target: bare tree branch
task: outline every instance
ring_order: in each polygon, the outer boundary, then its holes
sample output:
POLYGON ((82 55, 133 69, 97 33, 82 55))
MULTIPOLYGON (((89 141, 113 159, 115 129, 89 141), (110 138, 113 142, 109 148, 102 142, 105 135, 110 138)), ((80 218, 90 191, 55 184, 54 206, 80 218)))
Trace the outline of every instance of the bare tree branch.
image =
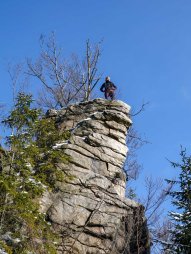
POLYGON ((133 117, 139 114, 145 110, 146 105, 150 104, 148 103, 150 102, 147 102, 142 104, 140 109, 135 113, 133 114, 128 114, 132 117, 133 117))
POLYGON ((80 61, 78 57, 73 54, 69 60, 65 59, 62 49, 57 45, 54 32, 47 40, 43 35, 40 39, 40 44, 41 52, 39 58, 34 62, 28 59, 27 62, 28 69, 26 74, 33 77, 37 79, 42 87, 43 88, 41 92, 40 99, 41 106, 47 107, 51 105, 55 108, 66 106, 72 103, 80 101, 85 101, 90 99, 92 92, 102 76, 98 74, 98 65, 99 59, 101 55, 100 44, 93 46, 91 45, 89 40, 87 40, 86 45, 86 53, 84 59, 80 61))
POLYGON ((141 172, 142 167, 143 166, 139 164, 137 158, 137 150, 143 146, 143 145, 148 143, 145 138, 144 140, 137 131, 132 127, 128 130, 128 131, 126 143, 128 148, 129 148, 129 152, 128 152, 124 168, 124 170, 126 173, 128 180, 136 180, 138 177, 140 170, 141 172))

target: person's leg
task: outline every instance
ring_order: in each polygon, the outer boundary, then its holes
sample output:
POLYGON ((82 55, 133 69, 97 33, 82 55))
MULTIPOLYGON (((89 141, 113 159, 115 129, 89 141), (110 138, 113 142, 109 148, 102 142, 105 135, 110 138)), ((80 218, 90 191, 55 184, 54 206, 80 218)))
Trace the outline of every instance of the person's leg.
POLYGON ((111 90, 110 95, 111 100, 114 100, 115 99, 115 95, 113 90, 112 92, 111 90))
POLYGON ((108 93, 109 92, 105 91, 105 99, 108 99, 108 93))

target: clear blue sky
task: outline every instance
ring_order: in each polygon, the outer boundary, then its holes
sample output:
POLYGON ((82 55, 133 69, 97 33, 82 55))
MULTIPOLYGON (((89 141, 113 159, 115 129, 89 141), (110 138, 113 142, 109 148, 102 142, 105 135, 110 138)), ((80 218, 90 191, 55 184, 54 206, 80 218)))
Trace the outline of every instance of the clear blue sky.
MULTIPOLYGON (((134 119, 135 128, 151 142, 139 151, 139 161, 144 165, 144 173, 156 175, 163 177, 173 177, 175 173, 166 159, 177 160, 181 144, 190 150, 191 136, 191 43, 191 0, 185 0, 66 0, 6 0, 0 2, 0 86, 1 90, 0 97, 0 102, 9 103, 11 98, 10 83, 6 69, 7 62, 20 62, 26 57, 35 58, 39 53, 38 41, 40 34, 48 35, 51 31, 55 31, 58 41, 63 47, 67 55, 73 52, 82 54, 87 37, 93 42, 97 42, 103 39, 103 52, 99 70, 106 75, 110 75, 120 90, 119 98, 130 104, 136 112, 143 102, 150 102, 145 112, 134 119)), ((139 188, 142 188, 140 183, 139 188)))

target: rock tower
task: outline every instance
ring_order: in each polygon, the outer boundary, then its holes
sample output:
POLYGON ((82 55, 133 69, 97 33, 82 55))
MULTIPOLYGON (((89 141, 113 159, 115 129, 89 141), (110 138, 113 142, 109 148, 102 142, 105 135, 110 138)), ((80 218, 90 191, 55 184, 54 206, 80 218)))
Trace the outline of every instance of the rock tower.
POLYGON ((71 135, 67 141, 59 141, 53 149, 62 149, 65 154, 69 155, 70 159, 69 163, 65 165, 59 165, 68 176, 72 176, 64 182, 57 183, 58 193, 46 193, 41 202, 42 211, 46 213, 53 226, 60 234, 60 239, 57 253, 72 254, 143 254, 149 253, 149 239, 143 206, 130 199, 125 198, 126 178, 123 168, 128 150, 126 143, 126 137, 128 129, 132 123, 129 117, 129 113, 130 107, 121 101, 109 101, 102 99, 95 99, 95 100, 72 105, 66 108, 59 110, 49 110, 46 116, 54 119, 58 127, 59 131, 69 131, 71 135))

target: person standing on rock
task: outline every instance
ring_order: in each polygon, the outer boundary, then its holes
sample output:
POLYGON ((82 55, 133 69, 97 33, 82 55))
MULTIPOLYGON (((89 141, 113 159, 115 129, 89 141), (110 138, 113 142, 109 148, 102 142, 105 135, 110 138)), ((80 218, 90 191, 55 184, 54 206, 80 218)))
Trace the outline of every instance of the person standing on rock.
POLYGON ((107 76, 105 79, 105 81, 102 85, 100 89, 100 91, 105 93, 105 99, 108 99, 110 96, 111 100, 114 100, 115 98, 115 90, 118 88, 110 81, 110 77, 107 76))

